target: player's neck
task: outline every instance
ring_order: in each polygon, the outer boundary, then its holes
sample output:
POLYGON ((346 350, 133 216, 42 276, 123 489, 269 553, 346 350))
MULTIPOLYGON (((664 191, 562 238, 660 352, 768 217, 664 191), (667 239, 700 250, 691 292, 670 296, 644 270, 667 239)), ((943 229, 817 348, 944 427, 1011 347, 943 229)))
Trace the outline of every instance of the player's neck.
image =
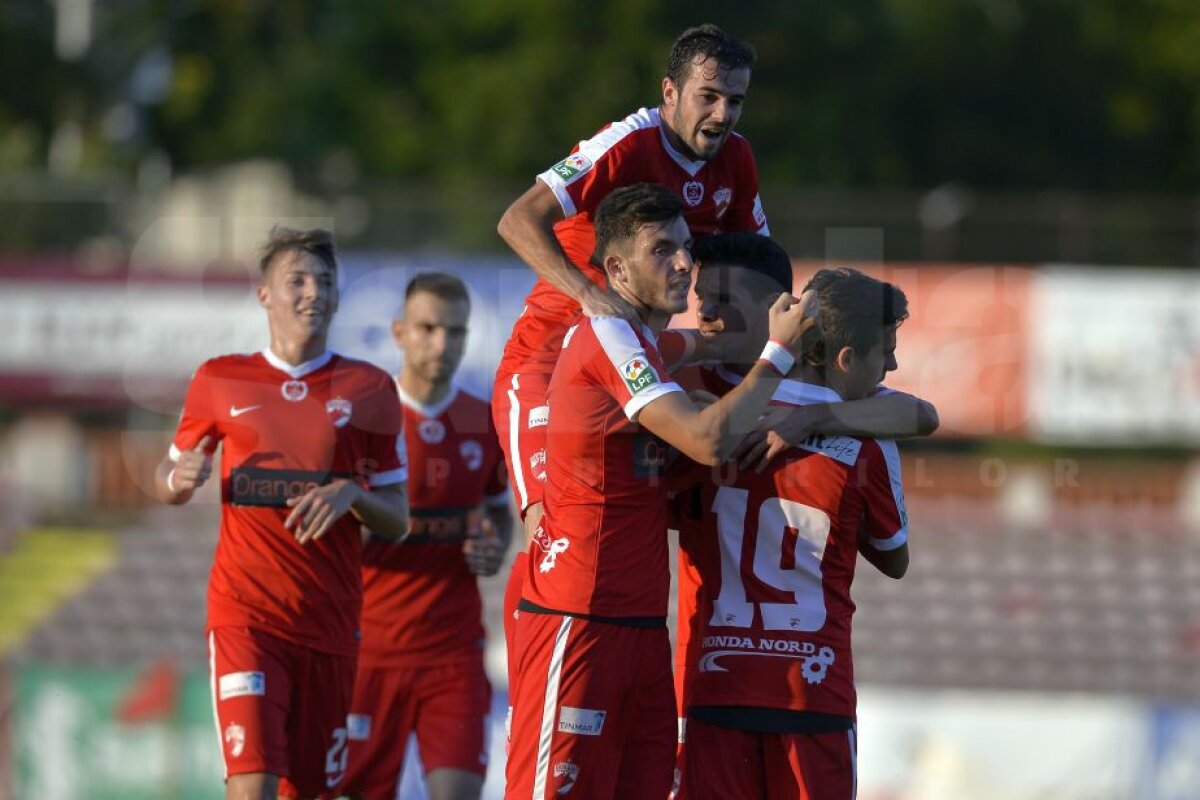
POLYGON ((633 309, 642 323, 649 327, 656 338, 665 329, 671 318, 672 314, 654 308, 626 292, 622 286, 613 287, 613 291, 633 309))
POLYGON ((667 115, 665 110, 660 104, 659 111, 660 127, 668 142, 675 151, 686 158, 692 161, 699 161, 700 159, 685 142, 681 136, 673 129, 667 120, 667 115))
POLYGON ((270 346, 271 353, 284 362, 293 366, 298 366, 319 357, 327 351, 327 343, 324 337, 316 338, 301 342, 297 341, 287 341, 273 336, 270 346))
POLYGON ((398 383, 401 389, 414 401, 424 406, 436 406, 447 397, 452 387, 451 381, 436 382, 425 379, 415 372, 403 367, 398 377, 398 383))
POLYGON ((810 364, 805 363, 802 361, 797 361, 785 378, 795 380, 807 384, 818 386, 827 387, 827 383, 822 373, 822 371, 810 364))

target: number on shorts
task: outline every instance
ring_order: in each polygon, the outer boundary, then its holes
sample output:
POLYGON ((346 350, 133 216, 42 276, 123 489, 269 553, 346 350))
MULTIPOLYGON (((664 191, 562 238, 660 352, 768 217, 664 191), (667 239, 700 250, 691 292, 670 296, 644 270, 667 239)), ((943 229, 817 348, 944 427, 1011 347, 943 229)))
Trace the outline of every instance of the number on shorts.
POLYGON ((348 737, 346 728, 336 728, 333 732, 334 741, 327 754, 326 771, 327 785, 331 787, 335 786, 344 778, 348 765, 348 752, 347 743, 348 737))
POLYGON ((749 627, 753 624, 756 604, 761 614, 763 628, 770 630, 815 631, 824 626, 826 615, 821 569, 831 523, 827 514, 819 509, 779 497, 766 498, 758 508, 756 529, 751 533, 750 572, 757 581, 789 596, 792 602, 751 602, 743 575, 744 543, 749 492, 743 488, 719 487, 712 508, 717 517, 721 559, 721 584, 710 624, 718 626, 749 627))

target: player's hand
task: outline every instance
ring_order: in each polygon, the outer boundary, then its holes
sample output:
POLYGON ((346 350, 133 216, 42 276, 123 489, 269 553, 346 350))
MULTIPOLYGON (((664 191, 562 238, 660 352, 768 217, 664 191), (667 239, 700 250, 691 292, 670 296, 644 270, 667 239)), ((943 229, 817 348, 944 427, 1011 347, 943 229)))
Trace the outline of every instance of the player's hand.
POLYGON ((297 542, 302 545, 320 538, 343 516, 348 512, 362 490, 355 482, 347 479, 337 479, 326 485, 315 487, 301 496, 288 499, 287 504, 292 510, 284 523, 285 528, 292 531, 297 542))
POLYGON ((205 435, 193 449, 181 453, 180 457, 170 472, 169 485, 177 495, 187 492, 192 492, 204 485, 211 475, 212 465, 211 455, 207 452, 212 444, 212 436, 205 435))
POLYGON ((473 575, 487 577, 494 575, 498 572, 504 557, 504 549, 490 519, 483 517, 478 530, 469 533, 463 545, 463 552, 468 569, 473 575))
POLYGON ((763 416, 758 426, 740 443, 731 456, 742 470, 754 469, 758 473, 763 472, 774 458, 785 450, 802 442, 813 433, 808 423, 808 418, 802 407, 771 407, 763 416))
POLYGON ((768 310, 768 326, 770 338, 786 346, 795 358, 803 355, 819 338, 821 334, 819 320, 819 303, 816 293, 811 290, 806 292, 798 299, 788 293, 782 294, 768 310))
POLYGON ((590 284, 580 301, 583 313, 589 317, 608 317, 623 318, 637 329, 641 326, 642 322, 636 311, 622 298, 614 293, 590 284))

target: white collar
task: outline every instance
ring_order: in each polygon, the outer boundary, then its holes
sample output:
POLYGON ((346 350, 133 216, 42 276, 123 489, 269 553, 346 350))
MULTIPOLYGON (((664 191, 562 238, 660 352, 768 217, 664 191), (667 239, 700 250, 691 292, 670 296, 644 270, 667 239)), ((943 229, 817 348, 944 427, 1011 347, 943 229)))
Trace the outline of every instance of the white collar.
POLYGON ((430 419, 434 419, 442 415, 454 401, 459 391, 457 384, 452 383, 448 392, 444 398, 436 404, 431 406, 422 403, 414 398, 404 390, 400 383, 399 376, 395 376, 394 380, 398 393, 400 401, 403 405, 430 419))
POLYGON ((289 364, 278 357, 268 347, 261 351, 263 356, 271 366, 287 374, 293 379, 299 379, 325 366, 332 358, 334 354, 330 349, 313 359, 298 365, 289 364))
POLYGON ((672 145, 666 132, 665 125, 662 121, 659 109, 655 107, 652 111, 653 118, 657 122, 660 135, 660 140, 667 154, 686 172, 693 178, 704 167, 707 162, 700 160, 693 160, 682 154, 672 145))
POLYGON ((793 405, 805 405, 819 403, 842 402, 841 396, 831 388, 807 383, 792 379, 783 379, 771 399, 793 405))

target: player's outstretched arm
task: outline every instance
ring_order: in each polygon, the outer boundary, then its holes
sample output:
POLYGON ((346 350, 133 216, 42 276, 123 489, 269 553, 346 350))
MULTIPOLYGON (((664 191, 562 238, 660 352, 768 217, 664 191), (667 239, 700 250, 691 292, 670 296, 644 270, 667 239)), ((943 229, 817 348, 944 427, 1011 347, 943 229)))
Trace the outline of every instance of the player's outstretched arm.
POLYGON ((401 538, 408 530, 408 509, 407 484, 400 483, 366 489, 353 480, 337 479, 328 484, 311 489, 303 495, 287 500, 291 511, 283 524, 301 545, 318 539, 327 533, 338 520, 349 512, 374 534, 387 539, 395 540, 401 538))
POLYGON ((635 312, 619 298, 596 285, 571 263, 554 234, 554 224, 564 218, 563 210, 551 189, 541 181, 535 181, 533 186, 510 205, 499 221, 497 232, 513 251, 541 278, 579 303, 588 316, 605 316, 627 318, 632 324, 640 325, 635 312))
POLYGON ((170 456, 164 457, 157 467, 155 473, 155 490, 160 501, 168 504, 177 505, 186 503, 211 475, 212 461, 208 449, 212 443, 211 437, 205 435, 194 449, 180 453, 179 460, 173 460, 170 456))
POLYGON ((882 439, 900 439, 932 435, 940 424, 936 407, 931 403, 915 396, 899 392, 888 392, 863 399, 834 403, 820 403, 796 407, 770 409, 756 429, 735 450, 734 457, 744 469, 753 465, 761 473, 773 458, 789 447, 797 445, 813 434, 832 436, 853 436, 882 439))
MULTIPOLYGON (((775 365, 761 359, 751 370, 741 384, 719 401, 700 409, 683 393, 675 392, 661 396, 645 406, 637 417, 640 424, 697 462, 712 465, 722 463, 749 431, 753 429, 791 364, 775 365)), ((771 341, 764 352, 764 358, 781 343, 792 354, 804 352, 809 341, 819 334, 816 295, 809 292, 799 302, 789 294, 781 295, 769 311, 769 326, 771 341)))

